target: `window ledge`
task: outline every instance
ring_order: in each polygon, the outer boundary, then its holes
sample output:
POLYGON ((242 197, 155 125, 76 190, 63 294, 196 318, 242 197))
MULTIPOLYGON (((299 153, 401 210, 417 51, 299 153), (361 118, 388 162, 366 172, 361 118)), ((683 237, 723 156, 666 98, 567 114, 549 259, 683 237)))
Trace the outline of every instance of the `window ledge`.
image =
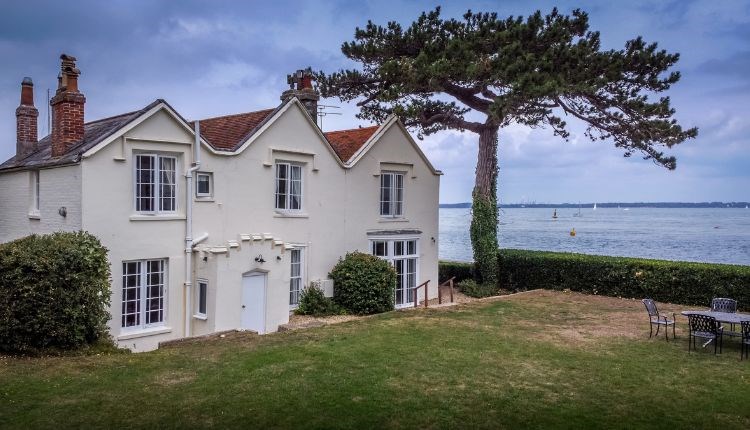
POLYGON ((386 217, 381 217, 378 222, 381 223, 403 222, 409 222, 409 219, 398 217, 394 218, 386 217))
POLYGON ((282 212, 276 211, 274 215, 275 218, 309 218, 309 216, 307 213, 299 212, 282 212))
POLYGON ((193 200, 196 202, 215 202, 215 199, 212 197, 204 196, 206 197, 197 197, 193 200))
POLYGON ((193 316, 194 319, 202 320, 203 321, 207 321, 207 315, 195 314, 193 316))
POLYGON ((28 218, 34 220, 39 220, 41 219, 40 212, 38 211, 32 211, 28 213, 28 218))
POLYGON ((130 221, 163 221, 184 220, 187 218, 183 215, 163 215, 159 214, 155 215, 141 214, 137 214, 135 215, 131 215, 129 218, 130 221))
POLYGON ((160 327, 156 327, 139 330, 130 332, 126 332, 118 336, 117 339, 118 341, 156 335, 168 333, 172 331, 172 327, 166 327, 162 326, 160 327))

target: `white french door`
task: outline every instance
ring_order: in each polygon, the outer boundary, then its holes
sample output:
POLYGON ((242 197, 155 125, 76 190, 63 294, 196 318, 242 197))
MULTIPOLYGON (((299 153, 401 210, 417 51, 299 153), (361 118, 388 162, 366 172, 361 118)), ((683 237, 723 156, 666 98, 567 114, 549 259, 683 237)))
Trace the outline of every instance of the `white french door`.
POLYGON ((418 249, 418 239, 414 238, 396 239, 375 239, 371 240, 371 253, 387 261, 393 265, 397 273, 395 293, 395 303, 397 308, 412 306, 414 305, 414 289, 417 285, 418 267, 419 260, 418 249))

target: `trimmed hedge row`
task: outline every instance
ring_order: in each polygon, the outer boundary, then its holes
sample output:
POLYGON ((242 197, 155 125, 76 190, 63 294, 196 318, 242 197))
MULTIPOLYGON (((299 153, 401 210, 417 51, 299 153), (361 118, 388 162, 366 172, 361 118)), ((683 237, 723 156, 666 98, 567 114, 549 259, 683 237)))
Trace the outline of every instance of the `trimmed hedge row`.
POLYGON ((110 296, 110 275, 107 251, 95 236, 85 232, 33 235, 0 245, 0 351, 16 353, 36 353, 48 350, 63 350, 80 348, 107 337, 106 323, 109 318, 108 312, 110 296))
POLYGON ((455 277, 454 283, 457 283, 463 280, 473 278, 473 263, 450 261, 439 261, 438 272, 439 283, 442 283, 450 279, 451 277, 455 277))
MULTIPOLYGON (((553 252, 502 249, 499 256, 499 287, 516 291, 540 288, 556 290, 568 289, 582 293, 632 298, 650 297, 659 301, 707 307, 713 297, 730 297, 738 300, 740 309, 750 310, 750 266, 669 261, 553 252)), ((440 262, 440 275, 471 277, 471 263, 440 262)))

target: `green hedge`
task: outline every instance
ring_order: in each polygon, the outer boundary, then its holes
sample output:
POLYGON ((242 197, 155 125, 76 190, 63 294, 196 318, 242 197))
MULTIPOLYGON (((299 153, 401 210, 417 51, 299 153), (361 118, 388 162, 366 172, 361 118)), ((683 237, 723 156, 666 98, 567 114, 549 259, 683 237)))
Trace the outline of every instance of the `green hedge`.
MULTIPOLYGON (((619 297, 636 298, 650 297, 659 301, 706 307, 713 297, 729 297, 738 300, 740 308, 750 311, 750 266, 683 262, 551 252, 502 249, 499 256, 499 283, 501 288, 517 291, 540 288, 556 290, 568 289, 579 292, 619 297)), ((471 273, 472 263, 440 262, 440 275, 465 276, 471 273)))
POLYGON ((83 232, 71 233, 56 233, 48 235, 34 235, 0 245, 0 351, 18 353, 36 353, 48 350, 66 350, 79 348, 96 342, 107 335, 106 326, 110 296, 110 275, 107 251, 93 235, 83 232))
POLYGON ((453 277, 457 278, 453 281, 456 283, 465 279, 469 279, 473 278, 473 264, 469 263, 452 261, 439 261, 439 269, 438 273, 439 283, 443 283, 453 277))

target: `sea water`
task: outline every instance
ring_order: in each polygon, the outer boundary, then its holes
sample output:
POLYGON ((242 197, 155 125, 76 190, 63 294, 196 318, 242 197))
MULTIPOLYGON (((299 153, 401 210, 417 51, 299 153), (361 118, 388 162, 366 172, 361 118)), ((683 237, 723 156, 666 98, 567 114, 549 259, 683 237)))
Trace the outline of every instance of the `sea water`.
MULTIPOLYGON (((554 251, 673 260, 750 265, 750 209, 728 208, 606 208, 589 208, 579 210, 571 208, 557 209, 557 219, 553 218, 553 208, 508 208, 500 210, 499 223, 499 246, 503 248, 554 251), (575 236, 570 234, 574 228, 575 236)), ((462 261, 472 261, 472 253, 469 232, 471 209, 440 208, 440 232, 439 259, 462 261)))

